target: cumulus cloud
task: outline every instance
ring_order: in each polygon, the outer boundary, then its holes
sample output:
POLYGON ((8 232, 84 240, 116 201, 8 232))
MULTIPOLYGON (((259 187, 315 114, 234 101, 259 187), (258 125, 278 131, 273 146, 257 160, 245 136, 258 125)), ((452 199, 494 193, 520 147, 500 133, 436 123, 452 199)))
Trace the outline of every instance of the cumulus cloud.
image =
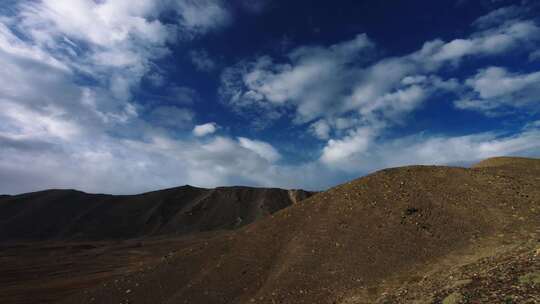
MULTIPOLYGON (((206 8, 201 2, 181 1, 171 2, 139 1, 135 4, 130 1, 95 1, 89 0, 63 1, 41 1, 16 3, 14 8, 16 15, 2 18, 0 25, 0 58, 10 69, 4 69, 2 77, 18 80, 9 83, 19 83, 16 91, 21 92, 20 87, 27 83, 27 91, 35 91, 42 95, 55 94, 53 90, 39 84, 51 81, 34 73, 38 68, 42 70, 49 68, 45 73, 56 75, 57 85, 70 89, 71 95, 56 99, 64 103, 76 104, 80 101, 76 95, 85 90, 96 96, 93 106, 96 110, 105 112, 125 110, 125 103, 131 102, 131 89, 138 85, 142 77, 153 69, 152 60, 168 55, 167 42, 175 37, 175 33, 181 30, 188 31, 195 27, 197 32, 204 26, 181 21, 190 17, 181 17, 179 23, 164 24, 156 18, 164 11, 176 8, 176 14, 195 14, 196 10, 214 11, 223 6, 219 2, 207 1, 210 8, 206 8), (77 78, 81 75, 92 78, 97 84, 92 86, 76 84, 77 78), (187 11, 179 11, 180 6, 187 11)), ((183 90, 180 100, 193 99, 194 93, 183 90)), ((220 24, 220 19, 215 19, 215 23, 205 23, 204 29, 211 29, 220 24)))
POLYGON ((172 1, 173 5, 176 5, 176 11, 181 17, 181 32, 191 37, 197 34, 204 33, 208 31, 217 29, 231 22, 231 16, 225 5, 225 2, 221 0, 181 0, 179 1, 172 1))
MULTIPOLYGON (((431 98, 449 92, 480 101, 474 105, 460 107, 497 109, 502 106, 533 105, 535 101, 531 96, 538 96, 537 73, 518 73, 502 68, 483 69, 461 84, 458 80, 440 75, 440 71, 463 63, 470 57, 497 56, 519 47, 528 50, 536 43, 538 28, 534 22, 514 18, 491 17, 477 22, 477 32, 468 37, 447 42, 440 40, 430 41, 414 53, 389 58, 379 58, 375 43, 364 34, 330 46, 310 46, 298 47, 289 52, 284 60, 263 56, 241 62, 223 72, 220 90, 223 102, 238 112, 259 117, 264 123, 292 113, 294 124, 304 126, 325 145, 316 158, 301 164, 289 164, 285 148, 280 152, 272 143, 253 138, 218 135, 215 122, 194 126, 195 114, 189 107, 202 99, 192 88, 166 83, 164 71, 155 66, 155 61, 169 54, 169 43, 177 40, 181 43, 222 27, 232 21, 224 1, 215 0, 143 1, 44 0, 27 2, 14 2, 13 15, 0 18, 0 165, 0 193, 14 193, 49 188, 76 188, 91 192, 132 193, 189 183, 198 186, 236 185, 298 187, 319 190, 376 169, 413 163, 434 164, 473 161, 495 155, 539 155, 540 132, 538 123, 531 123, 515 134, 488 132, 458 136, 415 134, 400 138, 388 138, 386 128, 404 123, 409 115, 431 98), (142 106, 133 96, 144 76, 162 90, 164 96, 150 96, 150 102, 142 106), (170 23, 162 22, 159 17, 164 12, 175 16, 170 23), (505 84, 491 89, 489 81, 496 81, 505 84), (167 132, 180 129, 192 130, 192 136, 186 132, 167 132)), ((203 53, 201 67, 210 67, 203 53)))
MULTIPOLYGON (((0 175, 3 181, 0 185, 0 193, 14 193, 47 188, 59 188, 72 187, 91 192, 130 193, 175 186, 188 183, 193 185, 212 187, 218 185, 227 185, 242 184, 267 186, 275 183, 286 187, 286 182, 280 182, 273 164, 265 158, 273 159, 267 147, 255 140, 256 145, 245 148, 236 140, 224 137, 214 137, 205 142, 186 140, 174 140, 168 137, 154 134, 142 141, 107 137, 95 137, 77 141, 77 145, 63 146, 47 146, 25 141, 26 145, 33 144, 31 148, 25 149, 13 143, 5 149, 5 141, 0 135, 0 142, 3 147, 0 151, 0 175)), ((293 181, 288 177, 288 184, 293 181)))
POLYGON ((239 137, 238 139, 240 146, 251 151, 255 153, 264 159, 270 162, 274 162, 280 159, 281 157, 280 153, 272 146, 266 142, 255 140, 247 139, 249 138, 239 137))
POLYGON ((498 134, 495 132, 490 132, 460 136, 433 136, 425 138, 421 136, 414 136, 398 140, 381 146, 377 151, 386 151, 386 163, 391 166, 396 165, 411 164, 415 163, 424 164, 445 163, 449 164, 456 163, 468 163, 495 156, 504 155, 515 155, 532 156, 540 154, 540 146, 537 141, 540 139, 540 131, 537 128, 533 129, 526 129, 516 134, 498 134), (396 157, 390 158, 388 154, 392 148, 400 147, 400 155, 396 157))
POLYGON ((151 61, 169 54, 167 43, 182 34, 192 37, 223 26, 230 16, 222 2, 218 0, 193 1, 189 0, 173 1, 134 1, 120 0, 116 1, 70 0, 44 0, 19 4, 17 15, 8 19, 11 26, 23 33, 30 39, 29 44, 48 53, 73 69, 90 74, 109 86, 116 94, 116 98, 130 99, 130 88, 137 85, 143 75, 152 69, 151 61), (158 17, 165 12, 177 15, 176 23, 163 23, 158 17))
POLYGON ((45 1, 23 3, 18 6, 19 14, 12 18, 11 22, 16 29, 26 34, 29 40, 26 42, 43 50, 67 64, 73 69, 89 73, 110 86, 117 93, 117 97, 129 99, 129 87, 135 85, 142 76, 149 68, 149 60, 163 56, 167 52, 165 45, 170 36, 173 27, 154 19, 163 7, 151 1, 140 1, 135 4, 129 1, 104 1, 98 2, 86 0, 66 1, 45 1))
POLYGON ((457 108, 476 110, 489 114, 501 114, 501 110, 525 107, 533 111, 537 111, 540 100, 540 72, 526 73, 522 74, 518 73, 511 73, 507 69, 499 67, 490 67, 481 70, 473 77, 466 80, 467 86, 471 88, 472 92, 467 92, 463 98, 455 102, 457 108))
POLYGON ((417 55, 432 64, 436 67, 440 64, 449 61, 457 62, 469 56, 486 56, 495 55, 510 51, 518 46, 522 47, 525 46, 532 47, 534 43, 538 42, 540 38, 540 29, 532 20, 511 20, 497 27, 484 30, 476 33, 467 39, 456 39, 446 43, 440 40, 437 40, 426 43, 417 55))
POLYGON ((344 169, 349 164, 357 162, 358 156, 362 154, 368 149, 375 135, 373 130, 370 128, 360 128, 350 133, 351 134, 342 139, 338 140, 330 139, 323 151, 320 160, 327 165, 334 167, 344 165, 344 169))
POLYGON ((330 135, 331 128, 329 124, 324 120, 320 120, 310 125, 311 130, 314 134, 314 135, 320 139, 328 139, 330 135))
POLYGON ((517 19, 524 15, 527 11, 526 7, 513 5, 511 6, 502 7, 492 11, 485 15, 477 19, 473 24, 476 28, 484 29, 496 26, 508 20, 517 19))
MULTIPOLYGON (((261 186, 288 187, 292 186, 315 190, 320 190, 366 173, 391 166, 414 164, 457 164, 470 163, 487 157, 505 155, 535 156, 540 154, 540 124, 531 124, 526 129, 512 135, 490 132, 460 136, 428 135, 421 134, 390 140, 374 139, 367 149, 345 150, 346 161, 341 157, 295 165, 276 164, 279 153, 260 141, 249 139, 233 139, 225 137, 213 137, 205 141, 177 140, 154 134, 145 140, 120 140, 108 137, 92 138, 87 141, 79 141, 79 146, 69 146, 57 147, 38 142, 0 139, 3 149, 0 149, 0 193, 14 193, 47 188, 73 187, 91 192, 132 193, 174 186, 187 183, 199 186, 234 185, 239 184, 261 186)), ((361 133, 351 134, 351 140, 360 140, 361 133)), ((346 146, 347 142, 343 141, 334 144, 346 146)))
POLYGON ((350 71, 347 66, 354 66, 363 61, 363 57, 368 55, 374 44, 364 35, 358 35, 355 39, 331 46, 327 48, 318 46, 297 48, 288 55, 290 63, 275 63, 272 58, 265 56, 248 63, 242 62, 224 72, 222 79, 221 93, 226 103, 233 107, 239 108, 284 106, 291 104, 295 106, 297 113, 296 120, 300 122, 306 122, 320 116, 322 112, 331 111, 336 99, 346 93, 346 84, 356 72, 354 68, 350 71))
MULTIPOLYGON (((0 81, 4 82, 0 90, 0 154, 0 172, 14 183, 2 182, 0 192, 29 191, 47 187, 77 187, 84 190, 123 193, 139 188, 150 189, 143 185, 145 172, 158 180, 149 184, 151 189, 163 182, 158 172, 163 156, 152 159, 152 155, 163 155, 145 148, 165 149, 167 140, 158 141, 154 139, 167 133, 160 128, 179 129, 192 126, 194 112, 184 107, 198 100, 198 94, 188 87, 167 87, 167 98, 174 98, 166 105, 155 105, 146 109, 133 99, 133 91, 138 87, 143 76, 153 73, 162 77, 154 82, 164 86, 162 71, 156 69, 154 61, 169 54, 168 45, 179 37, 194 37, 219 28, 227 23, 230 15, 221 1, 125 1, 95 1, 91 0, 57 1, 44 0, 26 2, 14 1, 10 3, 9 15, 0 17, 0 81), (176 17, 166 24, 159 17, 164 12, 176 17), (139 178, 134 187, 123 182, 139 178), (134 148, 132 155, 129 146, 134 148)), ((190 145, 179 140, 176 145, 190 145)), ((186 181, 195 180, 183 175, 186 181)), ((259 157, 253 153, 254 160, 259 157)))
POLYGON ((321 157, 321 161, 332 170, 339 170, 351 172, 353 176, 361 172, 369 172, 388 167, 421 164, 429 165, 438 164, 449 164, 466 165, 490 157, 507 155, 512 156, 540 156, 540 128, 536 125, 530 124, 515 134, 505 134, 494 132, 488 132, 455 136, 417 134, 389 140, 375 136, 370 133, 364 134, 357 132, 341 140, 333 142, 326 147, 321 157))
POLYGON ((218 128, 217 124, 213 122, 209 122, 211 123, 207 123, 200 125, 195 126, 193 130, 193 134, 198 137, 202 137, 207 135, 212 134, 216 132, 218 128))
POLYGON ((43 140, 50 139, 69 140, 81 133, 80 127, 74 122, 69 119, 69 115, 60 109, 52 107, 47 108, 40 111, 29 109, 21 105, 3 100, 0 103, 2 106, 2 111, 0 115, 1 120, 9 123, 0 125, 0 136, 14 140, 43 140))
POLYGON ((319 46, 301 47, 289 53, 287 62, 276 62, 272 57, 262 56, 250 62, 241 62, 225 71, 222 76, 221 94, 226 104, 239 111, 257 108, 273 109, 292 107, 296 112, 295 122, 300 123, 310 122, 316 119, 337 117, 355 112, 364 120, 378 120, 382 118, 395 120, 417 108, 430 96, 442 90, 455 90, 458 85, 455 79, 446 80, 434 74, 448 64, 457 64, 469 56, 492 56, 506 52, 518 46, 522 47, 537 41, 540 36, 540 30, 532 20, 515 20, 506 22, 496 27, 484 29, 465 39, 457 39, 447 42, 436 40, 425 43, 421 49, 405 56, 373 60, 374 43, 365 35, 359 35, 354 39, 326 47, 319 46))
MULTIPOLYGON (((249 61, 243 61, 225 70, 222 77, 221 95, 225 104, 239 112, 252 113, 277 113, 273 118, 279 118, 290 110, 294 111, 294 122, 299 125, 309 124, 310 133, 322 140, 326 140, 326 145, 321 153, 320 161, 329 165, 358 160, 353 156, 365 151, 371 151, 376 138, 387 129, 397 125, 405 124, 409 115, 423 106, 426 101, 444 95, 473 96, 466 93, 473 80, 468 81, 464 87, 458 79, 440 76, 473 58, 488 58, 503 55, 516 49, 533 51, 540 41, 540 29, 533 20, 516 18, 522 11, 516 7, 494 12, 474 22, 475 31, 467 37, 452 40, 447 42, 437 39, 424 43, 417 51, 402 56, 377 59, 375 43, 365 35, 359 35, 353 39, 329 46, 307 46, 297 48, 288 53, 286 61, 280 61, 268 56, 262 56, 249 61)), ((528 87, 513 106, 531 102, 537 95, 533 88, 528 87)), ((532 86, 536 75, 529 75, 526 81, 511 81, 508 86, 532 86)), ((456 102, 458 108, 472 107, 469 101, 456 102)), ((487 102, 477 103, 486 107, 487 102)))

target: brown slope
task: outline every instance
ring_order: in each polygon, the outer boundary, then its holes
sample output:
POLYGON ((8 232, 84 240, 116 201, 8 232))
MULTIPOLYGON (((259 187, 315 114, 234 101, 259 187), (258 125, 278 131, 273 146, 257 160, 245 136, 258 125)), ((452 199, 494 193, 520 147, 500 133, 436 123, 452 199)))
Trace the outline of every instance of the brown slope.
POLYGON ((171 254, 155 269, 142 271, 66 300, 66 303, 198 303, 374 303, 384 300, 385 294, 404 284, 417 282, 429 273, 443 273, 447 269, 488 256, 510 244, 536 244, 540 230, 540 164, 538 160, 528 160, 527 170, 506 166, 473 169, 417 166, 384 170, 319 194, 254 224, 193 246, 171 247, 171 254))
POLYGON ((291 190, 239 187, 227 187, 212 189, 207 189, 185 186, 137 195, 121 196, 90 194, 72 190, 50 190, 7 197, 0 200, 0 240, 103 239, 121 239, 170 234, 183 234, 193 232, 237 228, 273 213, 311 195, 311 193, 299 190, 291 190))
POLYGON ((496 167, 507 166, 517 169, 526 169, 527 167, 532 165, 534 167, 535 162, 531 162, 531 158, 517 157, 492 157, 494 158, 489 158, 479 162, 472 167, 475 168, 496 167))

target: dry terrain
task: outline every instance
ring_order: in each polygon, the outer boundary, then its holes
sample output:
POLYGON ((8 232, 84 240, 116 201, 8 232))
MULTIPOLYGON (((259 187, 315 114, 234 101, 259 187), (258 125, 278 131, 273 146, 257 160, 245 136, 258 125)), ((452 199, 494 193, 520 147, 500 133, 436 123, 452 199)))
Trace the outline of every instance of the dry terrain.
POLYGON ((0 240, 84 240, 127 239, 163 235, 180 235, 197 232, 238 228, 289 206, 314 194, 306 191, 241 187, 222 187, 214 189, 207 189, 188 186, 175 188, 136 195, 117 196, 98 194, 90 194, 73 190, 50 190, 7 197, 0 197, 0 240))
POLYGON ((160 233, 158 238, 140 234, 134 239, 88 242, 60 241, 4 243, 0 255, 0 303, 38 303, 47 301, 66 303, 334 303, 338 304, 369 303, 540 303, 540 161, 535 159, 497 158, 484 161, 471 168, 413 166, 383 170, 317 194, 236 230, 223 230, 175 235, 160 233))

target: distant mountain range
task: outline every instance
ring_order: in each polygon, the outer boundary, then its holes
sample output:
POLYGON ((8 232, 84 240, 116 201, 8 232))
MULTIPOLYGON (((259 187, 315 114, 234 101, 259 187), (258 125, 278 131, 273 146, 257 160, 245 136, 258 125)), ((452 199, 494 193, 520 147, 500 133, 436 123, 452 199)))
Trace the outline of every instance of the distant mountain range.
POLYGON ((287 190, 271 188, 225 187, 209 189, 185 186, 137 195, 118 196, 98 194, 90 194, 73 190, 50 190, 11 196, 0 196, 0 240, 51 240, 66 239, 89 240, 134 238, 169 234, 178 235, 195 232, 237 228, 292 205, 312 195, 312 192, 300 190, 287 190))

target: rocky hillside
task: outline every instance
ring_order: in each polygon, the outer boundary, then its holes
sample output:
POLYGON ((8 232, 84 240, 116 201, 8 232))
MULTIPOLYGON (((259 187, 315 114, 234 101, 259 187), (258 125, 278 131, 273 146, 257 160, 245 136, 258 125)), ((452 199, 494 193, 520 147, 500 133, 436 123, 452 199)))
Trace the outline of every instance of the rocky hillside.
POLYGON ((12 196, 0 196, 0 240, 14 240, 121 239, 170 234, 178 235, 195 232, 237 228, 257 220, 309 197, 312 193, 306 191, 241 187, 225 187, 213 189, 207 189, 186 186, 137 195, 119 196, 89 194, 72 190, 51 190, 12 196))
POLYGON ((539 303, 538 273, 539 261, 536 252, 540 238, 540 160, 520 160, 515 164, 511 161, 467 168, 416 166, 383 170, 316 195, 253 224, 228 233, 209 236, 196 243, 179 241, 159 263, 116 278, 66 299, 66 303, 334 303, 539 303))

